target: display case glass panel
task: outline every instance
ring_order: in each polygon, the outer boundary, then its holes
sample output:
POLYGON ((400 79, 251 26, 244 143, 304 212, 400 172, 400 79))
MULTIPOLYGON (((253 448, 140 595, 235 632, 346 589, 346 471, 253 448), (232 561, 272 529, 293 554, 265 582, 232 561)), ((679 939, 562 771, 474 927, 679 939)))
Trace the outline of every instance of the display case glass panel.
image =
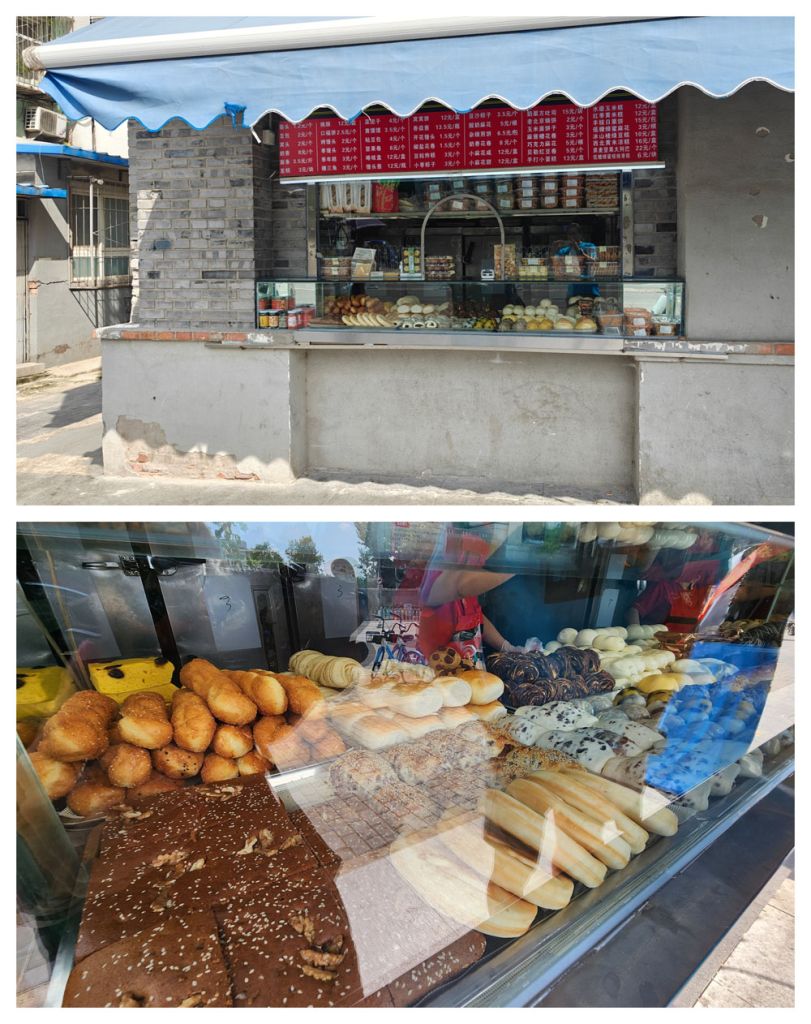
POLYGON ((18 672, 18 856, 19 999, 27 1005, 501 1005, 531 1001, 552 975, 629 915, 644 898, 793 772, 793 538, 777 529, 738 523, 558 523, 254 523, 22 525, 18 542, 20 650, 28 661, 18 672), (171 984, 156 984, 142 957, 158 939, 171 984), (107 674, 94 671, 98 650, 86 632, 116 638, 107 674), (77 587, 88 572, 131 581, 135 589, 77 587), (210 966, 204 986, 180 939, 191 935, 210 966), (81 617, 65 605, 80 590, 81 617))

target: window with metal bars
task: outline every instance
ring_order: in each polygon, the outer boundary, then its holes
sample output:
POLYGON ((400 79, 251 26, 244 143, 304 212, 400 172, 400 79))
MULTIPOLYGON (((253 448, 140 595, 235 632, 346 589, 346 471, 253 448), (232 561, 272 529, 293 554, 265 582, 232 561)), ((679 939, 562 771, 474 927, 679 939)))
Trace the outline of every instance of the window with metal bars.
POLYGON ((90 189, 81 187, 71 187, 70 206, 71 283, 75 287, 99 287, 130 284, 130 247, 129 202, 125 192, 108 186, 101 186, 94 189, 91 202, 90 189))
POLYGON ((74 19, 70 17, 50 16, 16 16, 16 73, 18 82, 31 86, 36 87, 41 79, 43 72, 27 68, 23 58, 23 52, 28 47, 48 42, 61 37, 72 31, 74 19))

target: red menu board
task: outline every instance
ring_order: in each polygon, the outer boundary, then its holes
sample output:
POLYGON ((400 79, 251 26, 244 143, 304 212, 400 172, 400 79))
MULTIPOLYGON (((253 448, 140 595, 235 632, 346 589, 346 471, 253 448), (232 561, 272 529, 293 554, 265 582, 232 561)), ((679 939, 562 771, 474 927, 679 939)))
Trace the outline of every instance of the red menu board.
POLYGON ((364 116, 351 123, 335 118, 312 119, 295 125, 283 121, 280 125, 280 174, 281 178, 397 175, 581 165, 586 164, 656 161, 658 154, 656 105, 637 100, 602 102, 588 109, 569 103, 540 105, 525 112, 506 107, 478 109, 462 115, 447 111, 419 113, 403 119, 394 115, 364 116))

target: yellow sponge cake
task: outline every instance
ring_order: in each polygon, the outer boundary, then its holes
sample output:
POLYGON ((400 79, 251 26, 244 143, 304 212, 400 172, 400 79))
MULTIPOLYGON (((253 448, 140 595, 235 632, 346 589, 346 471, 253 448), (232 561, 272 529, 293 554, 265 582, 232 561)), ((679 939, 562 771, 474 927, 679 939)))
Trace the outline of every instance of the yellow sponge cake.
POLYGON ((17 668, 17 705, 16 716, 18 720, 31 717, 47 717, 55 713, 61 705, 76 689, 70 671, 57 665, 44 668, 17 668))
POLYGON ((165 700, 170 701, 177 688, 171 683, 174 670, 172 663, 161 657, 147 658, 115 659, 107 661, 91 662, 87 665, 93 687, 121 704, 131 693, 148 691, 160 694, 165 700))

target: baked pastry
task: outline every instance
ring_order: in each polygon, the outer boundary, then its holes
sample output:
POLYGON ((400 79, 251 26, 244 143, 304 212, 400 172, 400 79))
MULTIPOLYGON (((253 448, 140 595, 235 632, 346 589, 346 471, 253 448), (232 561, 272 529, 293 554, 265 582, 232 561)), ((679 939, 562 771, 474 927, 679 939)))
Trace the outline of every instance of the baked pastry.
POLYGON ((258 670, 249 672, 237 671, 228 671, 224 673, 227 677, 237 684, 246 696, 256 704, 260 712, 265 715, 281 715, 287 710, 288 702, 287 695, 284 688, 273 673, 258 670))
POLYGON ((458 726, 466 724, 474 720, 475 716, 471 709, 472 705, 461 707, 443 707, 439 710, 438 715, 446 729, 453 729, 458 726))
POLYGON ((20 741, 26 749, 30 748, 38 738, 42 723, 40 719, 32 718, 19 719, 16 724, 16 731, 20 741))
POLYGON ((428 781, 447 767, 444 758, 436 753, 432 753, 425 745, 404 743, 396 745, 388 750, 385 756, 401 781, 409 785, 420 785, 428 781))
POLYGON ((489 672, 474 670, 460 673, 460 678, 467 682, 471 689, 470 704, 487 704, 499 699, 504 691, 504 684, 501 679, 489 672))
POLYGON ((571 805, 537 779, 532 777, 513 781, 507 788, 507 792, 546 818, 608 868, 620 870, 628 864, 631 854, 630 847, 607 814, 598 822, 589 814, 571 805))
POLYGON ((204 699, 215 718, 228 724, 243 725, 253 722, 258 712, 256 704, 244 695, 240 687, 209 662, 203 659, 193 659, 180 670, 181 683, 204 699))
POLYGON ((401 875, 428 904, 465 927, 476 929, 485 934, 501 937, 518 937, 528 930, 537 913, 537 907, 519 898, 481 877, 456 858, 439 840, 434 830, 424 830, 398 840, 391 847, 392 863, 401 875))
MULTIPOLYGON (((223 758, 237 759, 252 750, 254 746, 254 740, 251 726, 239 726, 222 724, 217 727, 211 744, 213 752, 223 758)), ((204 779, 204 781, 216 781, 216 779, 204 779)))
POLYGON ((174 791, 182 787, 182 781, 170 778, 158 772, 152 770, 148 779, 138 786, 132 787, 127 790, 125 799, 127 804, 133 806, 138 806, 152 797, 165 793, 174 791))
POLYGON ((351 742, 371 750, 378 750, 404 741, 408 738, 406 732, 391 720, 371 714, 359 718, 346 732, 351 742))
POLYGON ((252 750, 236 759, 238 769, 240 776, 247 776, 266 773, 272 766, 270 762, 255 750, 252 750))
POLYGON ((313 744, 324 738, 332 731, 326 717, 320 716, 304 716, 289 712, 286 716, 287 723, 295 728, 299 739, 309 744, 313 744))
POLYGON ((540 706, 533 705, 516 708, 515 717, 529 719, 545 731, 552 730, 567 731, 573 729, 594 726, 597 722, 596 716, 580 702, 552 701, 540 706))
POLYGON ((607 871, 606 866, 558 827, 552 819, 541 815, 511 794, 489 789, 483 794, 479 809, 490 821, 533 850, 538 851, 544 859, 570 876, 590 888, 595 888, 604 881, 607 871))
POLYGON ((270 1006, 286 1007, 349 1006, 362 1000, 364 994, 350 927, 334 887, 324 873, 314 871, 290 877, 283 886, 258 885, 242 899, 217 912, 220 935, 234 982, 234 1001, 239 1007, 270 1006))
POLYGON ((201 769, 201 778, 204 783, 223 781, 238 777, 239 769, 235 759, 221 756, 216 753, 207 753, 201 769))
POLYGON ((183 688, 175 691, 172 701, 171 723, 174 742, 177 746, 189 751, 200 753, 206 751, 210 746, 218 725, 203 698, 190 690, 183 688))
POLYGON ((437 686, 435 681, 414 683, 399 683, 392 686, 387 692, 387 705, 399 714, 416 718, 437 713, 444 704, 444 692, 437 686))
POLYGON ((286 769, 298 767, 311 763, 313 759, 308 745, 298 737, 296 729, 285 723, 274 729, 269 739, 265 738, 261 727, 258 722, 254 730, 254 734, 257 750, 280 769, 286 769))
POLYGON ((33 767, 48 797, 53 801, 66 796, 71 791, 78 781, 82 768, 82 763, 66 763, 55 760, 38 751, 33 751, 29 755, 33 767))
POLYGON ((329 771, 329 780, 336 792, 343 794, 373 793, 387 783, 396 781, 398 777, 388 758, 366 751, 355 750, 347 752, 331 765, 329 771))
MULTIPOLYGON (((415 718, 392 713, 390 720, 405 733, 408 739, 417 739, 447 727, 438 714, 415 718)), ((381 715, 384 711, 380 710, 376 714, 381 715)))
POLYGON ((468 705, 469 711, 477 718, 483 721, 490 722, 495 722, 502 718, 508 714, 507 708, 499 701, 494 701, 486 704, 474 705, 468 705))
POLYGON ((127 789, 142 785, 148 780, 152 772, 152 764, 149 753, 145 749, 126 743, 121 743, 109 747, 98 761, 107 774, 108 778, 112 785, 127 789))
POLYGON ((219 943, 215 916, 209 911, 168 920, 151 929, 114 943, 84 959, 74 968, 67 982, 62 1003, 63 1007, 199 1007, 232 1006, 231 983, 219 943))
POLYGON ((476 962, 485 954, 486 942, 482 935, 474 931, 457 938, 448 945, 416 965, 388 984, 387 990, 395 1007, 407 1007, 426 994, 456 976, 476 962))
POLYGON ((97 691, 111 697, 119 704, 132 693, 148 691, 156 693, 166 701, 170 701, 177 687, 173 684, 174 666, 163 656, 154 657, 106 660, 89 662, 87 666, 91 682, 97 691))
POLYGON ((273 754, 271 743, 277 732, 287 724, 284 715, 276 716, 263 716, 257 719, 253 726, 253 735, 255 748, 259 754, 273 764, 273 754))
POLYGON ((280 674, 276 677, 284 690, 287 696, 289 710, 297 714, 304 715, 315 706, 324 702, 324 698, 316 683, 304 676, 288 674, 280 674))
POLYGON ((459 668, 462 659, 460 654, 455 648, 448 646, 443 646, 432 652, 428 660, 429 666, 436 672, 438 676, 448 673, 452 673, 459 668))
POLYGON ((316 742, 310 744, 311 750, 316 759, 323 760, 341 755, 346 751, 346 746, 338 733, 329 728, 316 742))
POLYGON ((121 706, 121 718, 117 725, 118 732, 123 742, 148 749, 157 749, 170 743, 173 738, 173 729, 168 717, 166 705, 163 697, 155 693, 143 692, 129 695, 121 706))
POLYGON ((93 691, 80 691, 69 698, 55 715, 45 723, 39 748, 42 753, 54 759, 69 762, 85 761, 99 757, 108 746, 107 729, 119 706, 111 699, 93 691))
POLYGON ((162 748, 152 751, 152 762, 156 771, 173 779, 189 778, 199 773, 203 765, 204 754, 185 750, 173 744, 169 744, 162 748))
POLYGON ((471 702, 472 692, 470 684, 460 677, 452 676, 438 676, 434 681, 434 685, 441 690, 444 707, 454 707, 467 705, 471 702))
POLYGON ((100 768, 95 768, 88 771, 85 776, 70 792, 67 797, 68 808, 76 814, 85 817, 95 817, 104 815, 111 809, 124 803, 126 792, 125 788, 114 786, 107 780, 100 768))

